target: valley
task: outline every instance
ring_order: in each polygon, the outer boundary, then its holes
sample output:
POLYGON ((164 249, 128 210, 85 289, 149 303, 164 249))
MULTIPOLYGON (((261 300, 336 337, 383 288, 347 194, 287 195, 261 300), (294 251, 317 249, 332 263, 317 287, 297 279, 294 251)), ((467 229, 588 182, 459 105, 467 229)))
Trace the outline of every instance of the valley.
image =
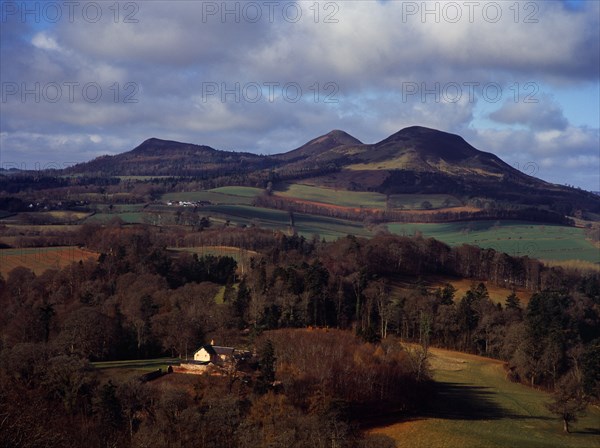
POLYGON ((127 153, 103 157, 56 172, 3 172, 0 176, 0 302, 6 312, 0 316, 0 415, 9 415, 15 424, 1 434, 11 445, 24 431, 43 440, 53 427, 58 441, 92 439, 97 447, 115 441, 116 446, 168 446, 174 438, 184 446, 197 446, 188 428, 202 428, 207 439, 225 446, 339 446, 355 448, 549 446, 572 448, 591 446, 598 441, 600 253, 600 197, 578 189, 550 184, 515 170, 493 155, 473 148, 459 136, 413 126, 374 144, 365 144, 341 131, 332 131, 284 154, 262 156, 152 138, 127 153), (239 357, 210 359, 209 365, 191 365, 170 373, 198 350, 239 350, 239 357), (567 417, 573 433, 561 433, 561 412, 546 407, 551 400, 576 408, 567 417))

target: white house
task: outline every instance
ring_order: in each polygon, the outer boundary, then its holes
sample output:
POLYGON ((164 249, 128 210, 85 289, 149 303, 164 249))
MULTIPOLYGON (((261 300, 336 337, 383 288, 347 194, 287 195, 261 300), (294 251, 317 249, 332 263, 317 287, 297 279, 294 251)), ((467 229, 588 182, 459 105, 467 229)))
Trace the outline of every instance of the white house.
POLYGON ((235 348, 231 347, 227 347, 217 346, 210 344, 208 344, 203 346, 198 350, 194 353, 194 361, 207 362, 211 362, 215 364, 220 364, 227 361, 233 361, 234 354, 235 348))

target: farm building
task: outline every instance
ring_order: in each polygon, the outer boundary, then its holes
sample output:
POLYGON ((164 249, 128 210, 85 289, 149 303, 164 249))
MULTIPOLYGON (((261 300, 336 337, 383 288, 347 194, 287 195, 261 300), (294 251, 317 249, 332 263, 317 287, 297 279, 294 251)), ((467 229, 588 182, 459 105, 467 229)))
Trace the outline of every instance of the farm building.
POLYGON ((232 347, 228 347, 216 346, 211 343, 203 346, 198 350, 194 354, 194 361, 209 362, 216 364, 220 364, 224 362, 229 362, 233 361, 235 350, 236 349, 232 347))

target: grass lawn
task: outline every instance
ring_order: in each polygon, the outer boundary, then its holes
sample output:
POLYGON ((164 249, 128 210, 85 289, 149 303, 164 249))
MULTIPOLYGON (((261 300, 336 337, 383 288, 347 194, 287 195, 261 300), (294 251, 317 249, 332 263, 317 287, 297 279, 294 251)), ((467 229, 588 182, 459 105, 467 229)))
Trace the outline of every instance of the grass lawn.
POLYGON ((95 368, 99 370, 102 378, 120 382, 125 382, 129 380, 135 379, 146 373, 160 369, 165 373, 170 365, 177 365, 181 362, 179 358, 159 358, 157 359, 131 360, 100 362, 91 363, 95 368))
POLYGON ((506 381, 502 363, 495 360, 439 349, 431 349, 431 364, 436 384, 436 397, 429 406, 416 416, 402 421, 390 422, 370 430, 371 433, 383 434, 394 439, 398 447, 423 448, 446 448, 463 447, 468 448, 507 447, 530 448, 588 448, 600 446, 600 409, 590 408, 586 416, 572 426, 572 433, 568 435, 563 434, 561 421, 547 411, 544 405, 550 398, 550 394, 506 381))
POLYGON ((156 370, 160 368, 165 372, 169 365, 178 364, 181 360, 178 358, 159 358, 157 359, 131 360, 100 362, 91 363, 96 369, 129 369, 138 370, 144 372, 156 370))

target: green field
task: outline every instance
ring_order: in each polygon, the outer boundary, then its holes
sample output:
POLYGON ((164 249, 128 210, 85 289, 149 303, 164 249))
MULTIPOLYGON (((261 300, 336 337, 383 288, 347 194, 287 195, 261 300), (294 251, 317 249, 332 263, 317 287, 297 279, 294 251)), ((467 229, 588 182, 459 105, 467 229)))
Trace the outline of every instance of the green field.
POLYGON ((390 196, 391 202, 391 207, 396 209, 398 208, 410 210, 412 209, 419 210, 425 209, 422 205, 423 201, 427 201, 432 205, 432 209, 435 209, 447 207, 457 207, 463 205, 460 201, 453 196, 440 194, 395 194, 390 196))
POLYGON ((100 371, 99 372, 103 378, 122 383, 131 380, 137 379, 142 375, 160 369, 165 373, 170 365, 180 365, 180 359, 176 358, 160 358, 158 359, 132 360, 101 362, 95 362, 91 364, 100 371))
POLYGON ((142 211, 147 205, 148 204, 141 203, 139 204, 117 204, 113 205, 112 212, 121 213, 129 213, 142 211))
MULTIPOLYGON (((255 225, 264 228, 284 231, 289 228, 290 218, 289 212, 258 207, 238 205, 217 205, 202 207, 208 212, 228 219, 233 223, 240 225, 255 225)), ((296 231, 307 238, 317 234, 322 238, 332 240, 350 234, 367 237, 373 235, 362 224, 351 221, 327 217, 294 213, 294 222, 296 231)))
POLYGON ((417 194, 398 194, 390 195, 388 204, 388 197, 384 194, 373 192, 359 192, 320 187, 302 184, 284 184, 276 189, 275 193, 279 196, 345 207, 360 208, 360 207, 384 210, 388 205, 393 209, 423 209, 422 202, 427 201, 431 204, 433 208, 450 207, 463 205, 457 199, 452 196, 439 194, 435 195, 417 194))
POLYGON ((227 186, 225 187, 221 187, 210 190, 209 191, 222 194, 234 196, 253 198, 262 193, 264 191, 258 188, 237 186, 227 186))
POLYGON ((340 206, 357 208, 361 207, 384 209, 386 205, 386 196, 380 193, 368 192, 357 192, 312 186, 300 184, 286 184, 275 190, 275 195, 286 197, 340 206))
POLYGON ((528 256, 542 259, 555 260, 570 260, 575 259, 587 261, 594 263, 600 263, 600 250, 585 239, 584 229, 572 227, 515 221, 474 221, 466 222, 431 224, 393 223, 387 225, 391 232, 402 235, 413 235, 417 232, 421 232, 424 237, 432 237, 442 241, 452 246, 464 244, 471 244, 504 252, 514 256, 528 256))
MULTIPOLYGON (((584 229, 557 225, 534 223, 519 221, 494 221, 490 220, 432 224, 414 223, 390 223, 386 225, 389 231, 396 234, 409 236, 419 232, 425 237, 432 237, 454 246, 469 244, 485 248, 490 248, 516 256, 528 256, 545 260, 554 260, 558 261, 577 260, 600 264, 600 250, 585 238, 584 229)), ((286 231, 290 230, 290 214, 285 211, 252 206, 250 194, 259 189, 248 189, 240 187, 225 187, 226 194, 214 191, 188 193, 190 197, 184 200, 208 200, 212 196, 214 205, 200 207, 200 214, 211 217, 216 226, 228 221, 233 225, 257 226, 268 229, 286 231), (241 196, 233 196, 232 192, 237 192, 241 196), (223 202, 217 203, 217 199, 223 202)), ((359 222, 323 216, 294 213, 294 228, 297 233, 309 239, 316 234, 329 241, 351 234, 364 237, 372 237, 374 233, 359 222)), ((126 223, 136 223, 149 222, 152 216, 144 211, 160 212, 165 214, 176 212, 174 208, 164 206, 159 210, 158 206, 152 206, 143 211, 100 213, 88 218, 87 222, 105 223, 118 216, 126 223)))
POLYGON ((140 212, 106 213, 98 213, 86 219, 86 222, 91 223, 105 224, 113 219, 118 217, 125 223, 131 224, 140 223, 144 223, 144 212, 140 212))
POLYGON ((562 422, 546 410, 544 404, 550 400, 550 394, 506 380, 502 362, 446 350, 432 349, 430 360, 436 385, 434 398, 428 407, 410 418, 378 425, 369 432, 376 434, 383 434, 394 439, 398 448, 451 448, 455 447, 474 448, 498 448, 502 447, 535 448, 588 448, 600 446, 600 409, 590 407, 586 416, 572 426, 572 434, 565 435, 562 431, 562 422))
POLYGON ((162 201, 188 201, 192 202, 201 201, 208 201, 214 204, 241 204, 250 205, 256 196, 260 194, 263 190, 257 188, 245 187, 235 187, 222 187, 210 190, 202 191, 168 193, 162 196, 162 201))
POLYGON ((160 358, 158 359, 133 360, 98 362, 91 363, 96 369, 126 369, 137 370, 141 372, 153 371, 160 368, 165 372, 169 365, 177 364, 181 361, 177 358, 160 358))

